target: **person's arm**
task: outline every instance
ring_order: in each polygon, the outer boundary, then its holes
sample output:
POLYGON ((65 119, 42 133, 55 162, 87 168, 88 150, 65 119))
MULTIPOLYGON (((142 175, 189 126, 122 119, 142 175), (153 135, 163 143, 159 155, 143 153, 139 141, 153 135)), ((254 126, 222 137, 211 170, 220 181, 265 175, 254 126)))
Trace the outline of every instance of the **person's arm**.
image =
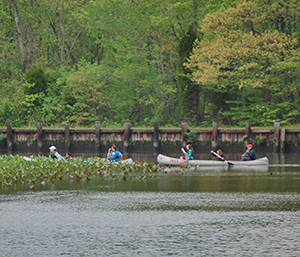
POLYGON ((119 160, 120 161, 124 160, 123 159, 123 154, 121 154, 119 160))
POLYGON ((188 152, 185 153, 186 156, 189 157, 190 160, 193 156, 193 152, 192 149, 189 149, 188 152))
POLYGON ((110 154, 111 148, 108 149, 107 158, 111 157, 110 156, 110 154))

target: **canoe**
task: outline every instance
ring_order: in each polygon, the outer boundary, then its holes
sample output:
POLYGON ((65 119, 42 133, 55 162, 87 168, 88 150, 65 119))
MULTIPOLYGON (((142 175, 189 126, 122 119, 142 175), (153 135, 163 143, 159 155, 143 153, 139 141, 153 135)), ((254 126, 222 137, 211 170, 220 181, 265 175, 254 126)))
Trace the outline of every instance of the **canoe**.
POLYGON ((122 160, 121 163, 132 164, 133 163, 133 159, 131 158, 127 158, 129 159, 122 160))
POLYGON ((194 165, 201 166, 228 166, 229 164, 235 166, 255 166, 268 165, 269 162, 267 157, 265 157, 250 161, 232 161, 228 162, 228 161, 207 160, 185 160, 183 159, 170 157, 165 155, 159 154, 157 157, 157 162, 158 164, 171 165, 178 165, 176 166, 183 165, 187 165, 196 166, 194 165))
POLYGON ((163 169, 165 173, 172 172, 184 171, 189 172, 203 172, 210 171, 217 172, 236 171, 241 172, 239 171, 248 172, 268 172, 269 166, 267 165, 258 165, 248 166, 236 165, 238 166, 232 165, 228 165, 226 166, 183 166, 185 167, 179 166, 167 166, 163 169))

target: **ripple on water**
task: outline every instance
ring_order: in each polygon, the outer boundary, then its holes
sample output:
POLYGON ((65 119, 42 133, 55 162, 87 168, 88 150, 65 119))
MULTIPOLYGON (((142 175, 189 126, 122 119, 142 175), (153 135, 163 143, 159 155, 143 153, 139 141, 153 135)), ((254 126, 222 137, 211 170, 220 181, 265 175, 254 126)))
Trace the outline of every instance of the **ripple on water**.
POLYGON ((34 193, 0 195, 0 226, 2 238, 0 242, 1 256, 26 256, 30 255, 43 256, 69 255, 74 256, 86 255, 109 256, 164 256, 168 255, 185 256, 299 256, 298 241, 300 234, 300 215, 299 208, 300 194, 239 193, 124 193, 120 192, 114 193, 71 191, 47 191, 34 193))

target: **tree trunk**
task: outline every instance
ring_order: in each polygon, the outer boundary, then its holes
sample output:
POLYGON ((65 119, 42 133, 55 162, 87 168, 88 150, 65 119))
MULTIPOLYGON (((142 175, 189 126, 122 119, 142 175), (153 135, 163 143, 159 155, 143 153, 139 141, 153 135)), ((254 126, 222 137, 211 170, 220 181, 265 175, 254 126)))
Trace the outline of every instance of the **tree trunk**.
POLYGON ((25 55, 26 57, 25 51, 24 42, 21 28, 20 23, 21 22, 20 19, 18 12, 17 4, 16 0, 12 0, 14 11, 14 17, 16 25, 18 36, 18 45, 21 55, 21 63, 22 69, 24 72, 26 68, 25 59, 25 55))
POLYGON ((55 7, 52 2, 51 0, 50 3, 51 4, 55 14, 57 18, 57 23, 58 21, 59 26, 62 36, 61 52, 60 55, 60 65, 64 64, 63 63, 64 57, 64 46, 66 41, 66 37, 64 28, 62 20, 60 16, 60 14, 58 8, 58 2, 57 2, 55 7))

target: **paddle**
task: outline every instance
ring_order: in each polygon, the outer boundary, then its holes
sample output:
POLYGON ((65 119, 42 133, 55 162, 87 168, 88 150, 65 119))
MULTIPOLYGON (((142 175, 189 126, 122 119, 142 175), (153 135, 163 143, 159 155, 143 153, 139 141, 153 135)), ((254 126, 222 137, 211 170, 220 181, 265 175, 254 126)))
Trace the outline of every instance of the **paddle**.
POLYGON ((224 157, 220 156, 220 155, 213 151, 210 153, 215 156, 216 157, 217 157, 221 160, 226 162, 230 165, 234 165, 235 164, 231 162, 224 159, 224 157))

